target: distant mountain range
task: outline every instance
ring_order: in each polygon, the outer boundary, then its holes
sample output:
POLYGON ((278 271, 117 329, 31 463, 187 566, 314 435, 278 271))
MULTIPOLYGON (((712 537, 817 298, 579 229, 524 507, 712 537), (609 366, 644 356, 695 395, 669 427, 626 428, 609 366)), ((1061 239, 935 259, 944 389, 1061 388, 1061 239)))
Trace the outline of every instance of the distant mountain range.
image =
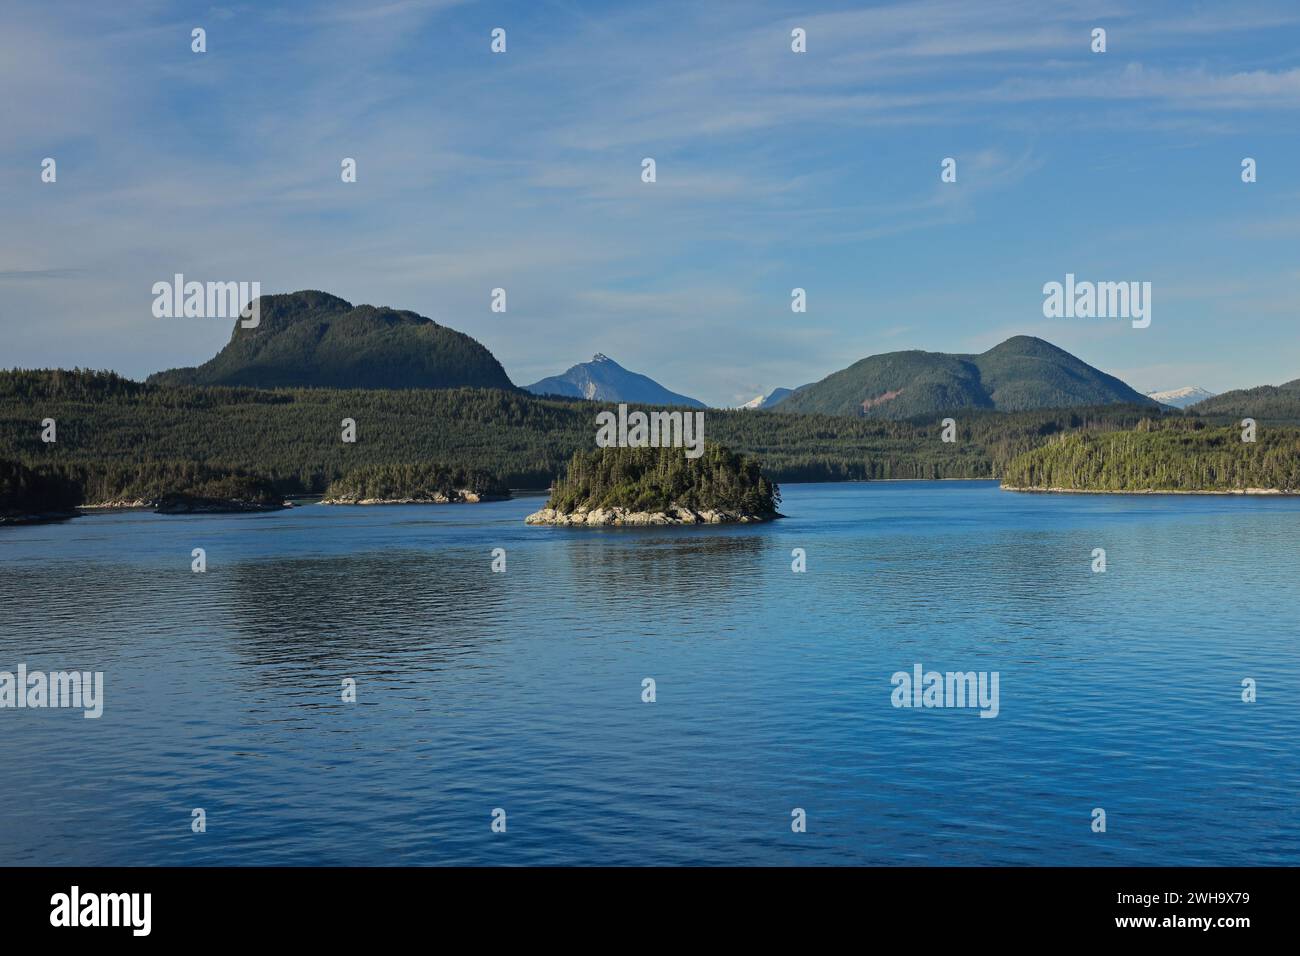
POLYGON ((1012 411, 1125 403, 1156 406, 1156 402, 1050 343, 1031 336, 1015 336, 979 355, 902 351, 868 357, 811 385, 799 389, 780 404, 781 412, 814 412, 886 419, 902 419, 970 409, 1012 411))
POLYGON ((196 367, 173 369, 152 375, 148 381, 155 384, 287 387, 380 388, 442 388, 464 386, 511 389, 515 387, 491 352, 472 338, 415 313, 365 305, 357 306, 321 291, 301 291, 297 293, 260 296, 260 325, 247 329, 237 322, 230 341, 214 358, 196 367))
MULTIPOLYGON (((296 387, 435 389, 457 387, 479 387, 518 391, 492 352, 470 337, 412 312, 352 303, 318 290, 260 297, 260 326, 247 329, 237 322, 230 340, 213 358, 199 366, 159 372, 148 379, 152 384, 296 387)), ((1156 407, 1159 400, 1174 404, 1205 390, 1181 389, 1148 397, 1042 339, 1018 335, 979 355, 903 351, 870 356, 817 382, 794 389, 778 388, 745 404, 741 408, 899 419, 976 409, 1016 411, 1126 403, 1156 407)), ((602 401, 706 408, 699 400, 670 390, 645 375, 630 371, 599 353, 591 360, 525 387, 529 393, 602 401)), ((1201 401, 1198 410, 1225 397, 1201 401)))
POLYGON ((658 405, 680 405, 706 409, 705 404, 693 398, 670 391, 647 376, 627 370, 605 355, 597 353, 590 362, 574 365, 561 375, 548 377, 525 387, 527 391, 540 395, 553 395, 609 402, 627 402, 658 405))
POLYGON ((1187 386, 1179 388, 1146 393, 1148 397, 1163 404, 1178 408, 1186 408, 1196 403, 1215 396, 1215 394, 1199 386, 1187 386))

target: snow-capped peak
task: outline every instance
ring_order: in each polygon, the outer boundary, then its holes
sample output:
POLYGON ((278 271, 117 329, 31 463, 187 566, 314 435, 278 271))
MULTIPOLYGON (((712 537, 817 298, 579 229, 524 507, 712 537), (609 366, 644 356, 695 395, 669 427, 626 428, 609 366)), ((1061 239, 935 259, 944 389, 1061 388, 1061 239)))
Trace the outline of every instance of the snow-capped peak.
POLYGON ((1215 394, 1202 387, 1193 385, 1167 390, 1149 392, 1146 396, 1159 402, 1179 408, 1185 408, 1195 403, 1215 396, 1215 394))

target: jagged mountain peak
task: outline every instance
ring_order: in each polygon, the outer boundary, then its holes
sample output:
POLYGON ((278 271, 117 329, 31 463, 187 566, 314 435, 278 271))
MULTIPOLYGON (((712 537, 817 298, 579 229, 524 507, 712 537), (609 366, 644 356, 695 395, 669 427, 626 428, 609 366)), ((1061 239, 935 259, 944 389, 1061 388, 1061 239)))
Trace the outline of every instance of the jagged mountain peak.
POLYGON ((661 405, 683 405, 700 408, 706 407, 704 403, 666 388, 647 376, 630 371, 602 353, 596 353, 590 362, 574 365, 560 375, 547 377, 524 388, 536 394, 570 397, 609 402, 626 402, 661 405))

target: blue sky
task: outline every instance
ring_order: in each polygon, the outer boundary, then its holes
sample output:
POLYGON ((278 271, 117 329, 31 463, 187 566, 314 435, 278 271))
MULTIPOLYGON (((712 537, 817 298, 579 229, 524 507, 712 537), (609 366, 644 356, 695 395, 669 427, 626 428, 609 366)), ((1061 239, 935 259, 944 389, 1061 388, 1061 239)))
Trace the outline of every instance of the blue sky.
POLYGON ((936 2, 893 4, 476 2, 381 0, 376 3, 90 4, 9 1, 0 42, 0 366, 113 368, 132 377, 208 359, 230 336, 228 320, 153 318, 151 285, 178 272, 198 281, 260 280, 264 293, 319 287, 349 300, 415 310, 483 341, 522 385, 601 353, 710 404, 733 404, 775 387, 812 382, 868 354, 906 348, 977 353, 1016 333, 1042 336, 1142 390, 1199 384, 1216 391, 1300 378, 1300 133, 1300 4, 936 2), (1117 319, 1044 319, 1042 286, 1070 272, 1082 279, 1152 282, 1152 326, 1139 330, 1117 319), (507 313, 489 311, 490 289, 507 288, 507 313), (358 183, 340 182, 341 158, 357 159, 358 183), (807 289, 808 313, 790 312, 791 288, 807 289), (489 52, 492 28, 507 29, 507 54, 489 52), (790 52, 791 28, 807 29, 807 54, 790 52), (957 159, 958 182, 940 183, 940 160, 957 159), (208 53, 190 52, 192 27, 206 28, 208 53), (57 159, 58 183, 40 182, 40 161, 57 159), (1257 159, 1258 183, 1241 183, 1240 161, 1257 159), (1107 29, 1107 53, 1089 51, 1092 28, 1107 29), (656 158, 658 182, 641 183, 641 159, 656 158))

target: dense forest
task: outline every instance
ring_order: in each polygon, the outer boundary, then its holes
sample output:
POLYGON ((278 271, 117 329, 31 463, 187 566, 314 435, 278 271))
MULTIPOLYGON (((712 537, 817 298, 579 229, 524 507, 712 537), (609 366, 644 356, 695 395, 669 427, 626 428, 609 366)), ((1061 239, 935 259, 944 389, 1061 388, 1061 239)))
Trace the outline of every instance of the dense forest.
POLYGON ((1194 418, 1161 422, 1143 421, 1135 430, 1098 435, 1086 434, 1064 434, 1010 462, 1003 477, 1004 486, 1022 488, 1055 488, 1098 491, 1229 491, 1253 488, 1300 492, 1300 429, 1289 427, 1263 427, 1258 430, 1255 442, 1244 442, 1239 426, 1213 426, 1194 418))
POLYGON ((1199 402, 1192 408, 1197 415, 1219 419, 1251 417, 1259 421, 1300 423, 1300 378, 1279 386, 1266 385, 1253 388, 1230 391, 1199 402))
POLYGON ((76 504, 93 506, 137 503, 152 504, 168 494, 181 493, 200 499, 237 501, 258 505, 274 505, 283 501, 284 496, 269 479, 237 465, 216 465, 181 459, 165 459, 152 461, 120 462, 50 461, 39 466, 38 473, 76 491, 76 504))
POLYGON ((567 467, 565 476, 554 485, 547 507, 565 513, 603 508, 624 508, 638 512, 661 512, 678 505, 696 511, 722 511, 765 516, 774 515, 780 500, 779 489, 762 474, 758 462, 713 443, 706 443, 702 456, 688 460, 680 448, 643 448, 613 447, 577 452, 567 467))
POLYGON ((58 475, 36 472, 17 462, 0 459, 0 522, 10 518, 42 514, 53 515, 70 513, 82 499, 82 491, 79 485, 58 475))
POLYGON ((508 486, 492 473, 475 469, 454 468, 429 463, 401 464, 366 465, 349 471, 345 476, 330 483, 323 496, 326 501, 337 502, 413 500, 418 501, 451 500, 463 491, 482 497, 506 497, 509 493, 508 486))
MULTIPOLYGON (((544 398, 498 389, 387 390, 279 389, 147 385, 104 372, 74 371, 0 371, 0 457, 14 459, 33 469, 77 476, 86 483, 86 502, 147 497, 170 482, 207 481, 219 475, 255 475, 267 479, 279 494, 323 494, 331 483, 361 466, 434 462, 446 467, 490 473, 512 488, 547 488, 575 452, 594 446, 596 413, 612 406, 576 399, 544 398), (56 419, 57 442, 43 443, 41 421, 56 419), (356 443, 342 442, 342 420, 356 421, 356 443)), ((957 415, 957 441, 942 443, 940 420, 874 421, 852 417, 760 411, 706 411, 706 438, 758 459, 774 482, 898 478, 991 478, 1000 476, 1007 461, 1063 432, 1125 430, 1152 414, 1150 407, 1113 405, 1091 409, 1063 409, 1007 413, 974 410, 957 415)), ((182 485, 165 490, 194 491, 182 485)))

